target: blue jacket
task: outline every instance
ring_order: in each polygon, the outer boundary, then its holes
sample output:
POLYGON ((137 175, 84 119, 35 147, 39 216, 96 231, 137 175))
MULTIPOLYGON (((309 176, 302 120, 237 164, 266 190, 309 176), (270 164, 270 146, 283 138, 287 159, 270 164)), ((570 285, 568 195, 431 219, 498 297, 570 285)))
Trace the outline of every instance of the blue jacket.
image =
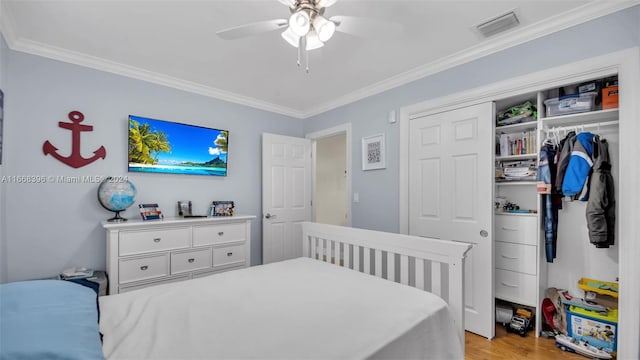
POLYGON ((593 165, 592 157, 593 151, 593 142, 594 134, 587 132, 577 134, 573 150, 563 179, 562 188, 563 195, 572 197, 578 195, 578 200, 584 201, 588 200, 588 184, 587 180, 593 165))

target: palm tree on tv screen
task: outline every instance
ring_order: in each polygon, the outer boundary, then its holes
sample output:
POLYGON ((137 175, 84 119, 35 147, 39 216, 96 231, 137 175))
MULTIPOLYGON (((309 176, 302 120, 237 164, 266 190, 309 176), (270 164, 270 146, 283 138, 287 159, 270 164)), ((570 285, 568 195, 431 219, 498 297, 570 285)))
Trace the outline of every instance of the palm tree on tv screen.
POLYGON ((220 148, 221 152, 226 153, 227 153, 228 148, 228 144, 227 137, 228 136, 227 131, 221 131, 220 133, 214 142, 215 145, 220 148))
POLYGON ((129 119, 129 141, 128 152, 129 162, 133 163, 148 164, 157 164, 157 158, 160 152, 171 152, 171 146, 165 133, 157 130, 153 131, 152 132, 149 124, 141 124, 137 121, 129 119))

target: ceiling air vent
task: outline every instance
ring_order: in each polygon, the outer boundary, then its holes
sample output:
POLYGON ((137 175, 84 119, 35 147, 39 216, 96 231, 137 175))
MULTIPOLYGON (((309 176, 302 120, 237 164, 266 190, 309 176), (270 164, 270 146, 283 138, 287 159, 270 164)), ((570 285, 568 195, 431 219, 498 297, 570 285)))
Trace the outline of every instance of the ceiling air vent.
POLYGON ((499 33, 515 27, 520 23, 515 13, 512 11, 494 18, 476 26, 476 28, 483 36, 488 37, 492 36, 499 33))

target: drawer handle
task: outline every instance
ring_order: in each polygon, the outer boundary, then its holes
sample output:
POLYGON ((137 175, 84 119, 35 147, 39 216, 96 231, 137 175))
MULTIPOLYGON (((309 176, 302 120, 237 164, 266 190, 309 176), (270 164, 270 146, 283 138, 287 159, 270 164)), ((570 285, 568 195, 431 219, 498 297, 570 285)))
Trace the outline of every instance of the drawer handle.
POLYGON ((520 258, 516 257, 512 257, 502 254, 501 253, 501 257, 506 259, 513 260, 517 260, 520 258))
POLYGON ((510 231, 518 231, 518 229, 503 227, 502 228, 503 230, 510 231))
POLYGON ((225 234, 223 233, 225 232, 222 231, 218 232, 219 237, 220 236, 223 236, 225 234))
POLYGON ((233 254, 233 252, 229 252, 228 251, 227 256, 232 256, 233 254))
POLYGON ((507 287, 516 288, 519 286, 515 285, 514 285, 503 282, 501 282, 502 285, 507 287))
POLYGON ((190 263, 192 263, 196 260, 193 258, 189 258, 188 261, 190 263))
POLYGON ((146 265, 143 266, 142 267, 141 265, 140 270, 144 271, 148 269, 148 266, 146 265))
POLYGON ((155 238, 152 240, 156 243, 159 243, 161 240, 161 238, 155 238))

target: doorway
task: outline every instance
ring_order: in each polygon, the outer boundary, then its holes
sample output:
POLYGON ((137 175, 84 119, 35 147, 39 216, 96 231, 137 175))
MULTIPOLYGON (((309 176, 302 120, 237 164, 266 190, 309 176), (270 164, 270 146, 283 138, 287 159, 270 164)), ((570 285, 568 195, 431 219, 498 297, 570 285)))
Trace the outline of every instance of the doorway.
POLYGON ((307 138, 312 140, 312 195, 313 200, 312 213, 312 219, 316 222, 344 226, 351 226, 351 145, 350 136, 351 124, 345 124, 339 126, 312 133, 306 135, 307 138))

